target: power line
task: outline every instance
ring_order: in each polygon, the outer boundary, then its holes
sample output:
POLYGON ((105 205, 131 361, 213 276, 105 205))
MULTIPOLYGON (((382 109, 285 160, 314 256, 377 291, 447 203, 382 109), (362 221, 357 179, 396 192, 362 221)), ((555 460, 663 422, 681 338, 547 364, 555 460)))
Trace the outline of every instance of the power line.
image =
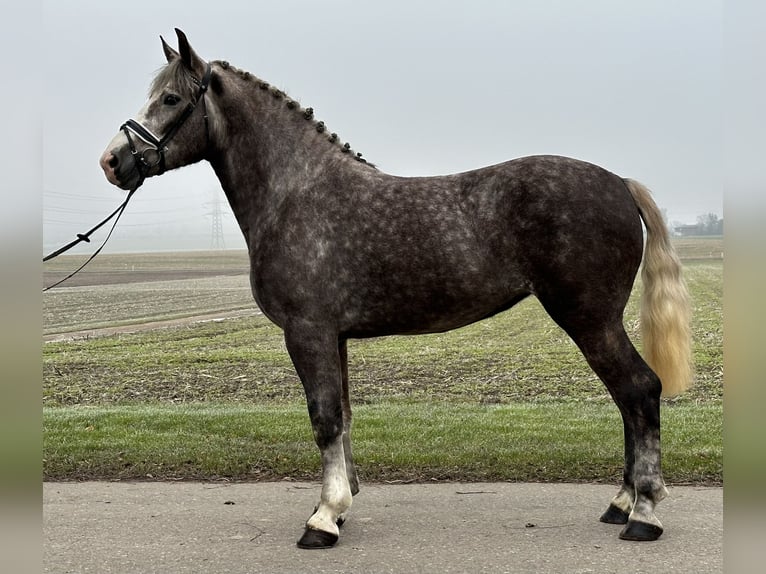
POLYGON ((225 242, 223 233, 221 204, 220 197, 217 193, 214 197, 212 204, 212 211, 206 214, 212 217, 211 240, 210 249, 225 249, 225 242))

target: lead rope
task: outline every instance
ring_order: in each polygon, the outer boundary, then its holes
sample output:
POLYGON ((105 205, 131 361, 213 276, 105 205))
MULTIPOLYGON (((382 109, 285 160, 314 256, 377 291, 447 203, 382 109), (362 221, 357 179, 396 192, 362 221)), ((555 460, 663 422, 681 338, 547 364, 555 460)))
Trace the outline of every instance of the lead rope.
POLYGON ((43 258, 43 263, 62 254, 82 242, 90 243, 90 236, 113 218, 115 218, 109 231, 105 239, 94 253, 81 265, 74 271, 62 279, 43 289, 43 293, 57 286, 66 281, 78 273, 100 253, 111 236, 116 226, 130 199, 143 181, 143 177, 136 187, 130 190, 126 198, 120 206, 107 217, 84 234, 77 234, 77 238, 66 245, 49 254, 43 258))

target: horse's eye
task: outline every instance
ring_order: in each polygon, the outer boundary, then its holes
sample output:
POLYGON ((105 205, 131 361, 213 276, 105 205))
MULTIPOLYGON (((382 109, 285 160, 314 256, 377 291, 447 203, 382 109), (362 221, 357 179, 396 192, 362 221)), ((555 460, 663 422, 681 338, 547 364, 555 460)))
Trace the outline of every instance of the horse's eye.
POLYGON ((170 94, 164 97, 164 104, 170 106, 174 106, 178 104, 181 99, 178 95, 170 94))

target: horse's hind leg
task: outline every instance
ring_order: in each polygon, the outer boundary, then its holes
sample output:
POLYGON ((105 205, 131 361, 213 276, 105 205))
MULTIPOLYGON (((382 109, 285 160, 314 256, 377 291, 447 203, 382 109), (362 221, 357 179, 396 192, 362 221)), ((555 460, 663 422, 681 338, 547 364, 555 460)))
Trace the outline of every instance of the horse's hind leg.
POLYGON ((656 540, 664 530, 653 509, 667 494, 661 472, 660 419, 661 382, 636 351, 620 323, 598 341, 598 336, 584 337, 581 348, 590 365, 606 385, 622 414, 625 440, 625 464, 622 487, 602 517, 602 521, 612 521, 626 524, 620 535, 622 539, 637 540, 656 540))
POLYGON ((285 339, 288 351, 304 387, 315 440, 320 450, 322 466, 322 486, 319 504, 306 523, 306 530, 297 545, 302 548, 327 548, 333 546, 339 538, 338 524, 351 504, 352 494, 347 472, 343 433, 344 425, 342 402, 342 373, 340 351, 337 335, 316 325, 292 325, 285 329, 285 339))
POLYGON ((599 320, 596 314, 563 314, 553 306, 545 306, 551 315, 567 332, 580 348, 589 364, 607 387, 622 415, 625 441, 625 462, 622 487, 600 519, 605 522, 626 524, 619 537, 630 540, 656 540, 664 529, 654 513, 655 505, 668 494, 661 473, 660 448, 660 401, 661 385, 659 379, 638 354, 624 330, 621 319, 599 320))

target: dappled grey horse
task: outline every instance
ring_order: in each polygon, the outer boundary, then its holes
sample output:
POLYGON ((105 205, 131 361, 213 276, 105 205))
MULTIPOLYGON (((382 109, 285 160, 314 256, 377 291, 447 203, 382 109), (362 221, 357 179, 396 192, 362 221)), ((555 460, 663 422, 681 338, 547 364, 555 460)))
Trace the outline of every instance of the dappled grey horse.
POLYGON ((347 369, 347 339, 397 334, 421 334, 451 330, 496 314, 533 294, 579 347, 591 367, 603 381, 622 414, 625 443, 623 484, 600 520, 625 525, 619 536, 632 540, 656 540, 663 530, 653 508, 667 494, 660 469, 660 395, 672 396, 684 390, 691 380, 688 296, 661 216, 646 187, 586 162, 555 156, 527 157, 455 175, 417 178, 388 176, 370 164, 285 93, 224 61, 205 62, 194 51, 178 29, 178 52, 161 40, 168 64, 154 78, 147 103, 110 142, 100 161, 109 182, 134 192, 146 178, 205 159, 213 166, 244 236, 249 251, 252 293, 263 313, 284 331, 286 346, 304 388, 315 439, 321 453, 322 479, 320 502, 308 520, 299 547, 326 548, 337 543, 340 527, 359 487, 350 441, 351 415, 347 369), (645 363, 622 327, 623 312, 644 253, 641 321, 645 363), (647 229, 645 253, 641 220, 647 229))

